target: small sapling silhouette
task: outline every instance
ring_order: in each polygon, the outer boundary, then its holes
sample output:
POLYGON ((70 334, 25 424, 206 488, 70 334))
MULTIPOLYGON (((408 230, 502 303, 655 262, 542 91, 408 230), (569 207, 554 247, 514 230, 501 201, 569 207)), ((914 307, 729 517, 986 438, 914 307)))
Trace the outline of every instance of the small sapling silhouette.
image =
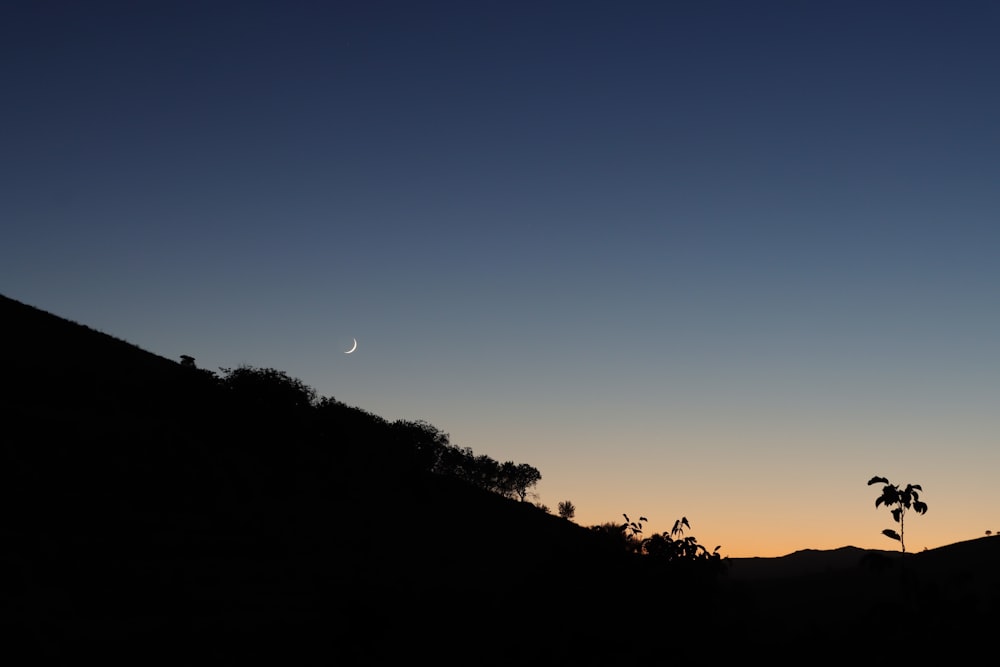
POLYGON ((902 491, 898 485, 891 484, 887 478, 875 476, 868 481, 869 486, 879 483, 884 484, 881 495, 875 501, 876 508, 883 504, 890 509, 895 522, 899 524, 899 533, 892 529, 886 529, 881 532, 891 539, 899 541, 901 545, 902 553, 906 553, 904 537, 904 521, 906 512, 911 509, 921 515, 927 512, 927 504, 919 500, 919 492, 923 491, 921 485, 908 484, 902 491))
POLYGON ((637 521, 632 521, 627 514, 622 513, 626 522, 619 527, 626 541, 626 546, 628 550, 637 553, 641 553, 643 540, 642 541, 643 523, 649 520, 645 517, 641 515, 637 521))

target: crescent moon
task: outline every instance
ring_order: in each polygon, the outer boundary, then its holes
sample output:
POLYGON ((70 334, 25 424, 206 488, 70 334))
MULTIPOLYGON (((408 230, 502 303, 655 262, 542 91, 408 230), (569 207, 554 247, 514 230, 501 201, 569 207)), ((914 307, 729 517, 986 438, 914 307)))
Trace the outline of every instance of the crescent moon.
POLYGON ((356 338, 354 338, 353 341, 353 345, 350 349, 345 351, 345 354, 350 354, 354 352, 357 348, 358 343, 357 342, 356 338))

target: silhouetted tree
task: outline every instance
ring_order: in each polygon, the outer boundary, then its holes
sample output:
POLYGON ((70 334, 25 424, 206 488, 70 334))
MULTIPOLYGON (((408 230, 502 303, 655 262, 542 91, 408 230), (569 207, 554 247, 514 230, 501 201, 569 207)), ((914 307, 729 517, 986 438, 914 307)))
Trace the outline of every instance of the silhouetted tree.
POLYGON ((537 484, 541 479, 541 473, 535 468, 526 463, 522 463, 515 466, 513 473, 512 489, 523 503, 529 490, 537 484))
POLYGON ((496 493, 504 495, 504 485, 501 481, 501 466, 497 461, 486 455, 478 455, 471 458, 469 462, 470 467, 469 476, 469 480, 477 487, 496 493))
POLYGON ((927 512, 927 504, 920 501, 918 492, 922 492, 922 486, 909 484, 902 491, 898 485, 891 484, 887 478, 875 476, 868 481, 869 486, 878 483, 884 484, 881 495, 875 501, 876 508, 883 504, 890 509, 894 520, 901 526, 898 533, 891 529, 886 529, 881 532, 888 537, 900 542, 902 551, 905 555, 904 527, 905 513, 911 508, 920 515, 927 512))
POLYGON ((569 520, 573 519, 575 516, 575 507, 571 501, 567 500, 558 503, 558 514, 561 518, 569 520))
POLYGON ((221 368, 222 374, 220 381, 221 385, 231 390, 236 397, 257 408, 276 409, 301 409, 314 407, 318 402, 316 391, 297 378, 290 377, 287 373, 271 368, 256 368, 245 364, 235 369, 221 368))
POLYGON ((474 467, 475 456, 471 448, 451 445, 442 450, 433 472, 458 478, 471 484, 475 484, 474 467))
POLYGON ((515 486, 517 475, 517 465, 512 461, 507 461, 498 466, 495 482, 495 491, 504 497, 513 498, 517 496, 515 486))
POLYGON ((440 472, 440 464, 445 452, 449 447, 449 435, 426 421, 420 420, 413 421, 403 420, 398 420, 392 423, 392 429, 397 453, 409 461, 411 465, 422 470, 440 472))
POLYGON ((512 460, 501 464, 487 455, 475 455, 471 448, 456 447, 450 444, 448 435, 425 421, 406 421, 400 420, 392 423, 393 440, 397 455, 401 455, 418 468, 439 474, 455 477, 482 489, 507 497, 525 501, 530 490, 541 478, 541 473, 535 468, 527 464, 515 464, 512 460))

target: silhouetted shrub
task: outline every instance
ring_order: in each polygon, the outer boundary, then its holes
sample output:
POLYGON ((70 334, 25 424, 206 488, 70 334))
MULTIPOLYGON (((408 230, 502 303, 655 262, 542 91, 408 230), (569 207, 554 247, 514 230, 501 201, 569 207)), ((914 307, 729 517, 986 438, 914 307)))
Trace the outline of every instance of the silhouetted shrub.
POLYGON ((270 368, 259 368, 243 365, 235 369, 221 368, 222 374, 219 380, 222 386, 230 390, 236 398, 255 408, 270 410, 304 409, 313 407, 318 403, 316 391, 297 378, 290 377, 287 373, 270 368))

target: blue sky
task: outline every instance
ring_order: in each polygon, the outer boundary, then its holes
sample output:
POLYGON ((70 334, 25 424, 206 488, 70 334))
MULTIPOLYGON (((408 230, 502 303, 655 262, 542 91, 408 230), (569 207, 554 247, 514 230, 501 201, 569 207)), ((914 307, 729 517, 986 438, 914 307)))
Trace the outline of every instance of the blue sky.
POLYGON ((879 534, 889 519, 864 483, 873 475, 923 484, 930 510, 908 530, 908 548, 934 547, 1000 529, 1000 508, 992 494, 999 457, 1000 340, 998 242, 1000 8, 990 2, 372 2, 13 2, 0 11, 2 110, 0 289, 4 294, 173 358, 189 353, 202 367, 269 366, 284 370, 330 396, 390 419, 425 419, 478 453, 533 464, 542 472, 539 502, 573 501, 584 526, 644 513, 658 532, 686 514, 698 539, 734 556, 779 555, 803 548, 894 547, 879 534))

